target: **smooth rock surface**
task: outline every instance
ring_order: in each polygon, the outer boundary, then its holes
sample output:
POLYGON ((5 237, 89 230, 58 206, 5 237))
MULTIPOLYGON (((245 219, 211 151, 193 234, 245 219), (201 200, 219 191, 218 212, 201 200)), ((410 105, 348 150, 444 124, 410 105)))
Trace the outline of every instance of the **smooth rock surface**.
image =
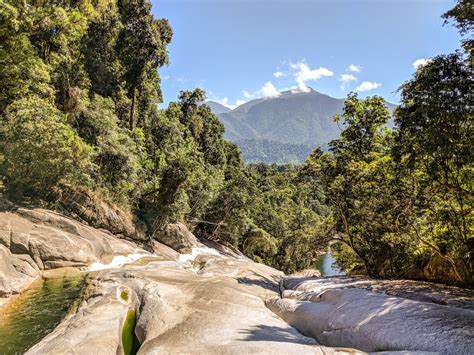
POLYGON ((291 275, 283 279, 282 286, 286 289, 299 293, 309 292, 310 293, 321 292, 328 289, 355 288, 365 289, 370 291, 419 301, 430 302, 438 304, 474 310, 474 290, 421 281, 403 280, 376 280, 361 276, 344 277, 344 276, 319 278, 315 277, 292 277, 296 275, 291 275))
POLYGON ((368 352, 405 350, 438 352, 444 354, 474 354, 474 311, 465 309, 381 294, 358 288, 337 287, 335 283, 325 282, 326 280, 289 278, 282 283, 284 288, 293 287, 282 291, 283 299, 276 298, 267 302, 267 306, 283 319, 306 335, 314 337, 322 344, 329 346, 345 346, 352 347, 368 352))
POLYGON ((27 352, 33 354, 123 354, 121 334, 128 311, 134 310, 137 314, 135 332, 141 343, 139 354, 186 353, 227 354, 267 353, 322 354, 360 354, 364 351, 402 350, 401 354, 436 352, 451 354, 469 353, 472 349, 473 311, 384 295, 357 288, 353 279, 342 282, 318 278, 285 277, 280 271, 252 261, 235 250, 208 242, 204 246, 182 225, 173 225, 170 245, 184 254, 154 240, 148 246, 156 254, 138 258, 144 250, 105 231, 92 228, 55 212, 38 209, 20 209, 0 213, 0 296, 20 292, 45 269, 67 266, 82 266, 100 262, 91 266, 93 283, 88 289, 84 300, 78 310, 67 318, 50 334, 27 352), (120 257, 128 262, 116 262, 120 257))
POLYGON ((77 267, 112 258, 115 255, 126 255, 134 253, 139 249, 132 243, 118 238, 110 233, 90 227, 58 213, 41 209, 32 210, 20 208, 15 211, 5 212, 0 212, 0 298, 21 292, 25 288, 39 275, 41 270, 62 267, 77 267))
POLYGON ((156 232, 153 237, 157 241, 164 244, 181 253, 189 253, 192 249, 196 247, 203 246, 198 240, 188 229, 183 223, 178 222, 176 223, 168 224, 163 231, 156 232))
POLYGON ((136 222, 131 214, 126 212, 118 207, 106 202, 87 189, 75 187, 68 185, 62 184, 55 192, 56 203, 64 213, 76 219, 83 221, 92 226, 110 231, 114 234, 119 234, 125 237, 136 240, 145 240, 145 227, 138 228, 136 222))
POLYGON ((306 337, 272 313, 264 304, 264 299, 278 295, 278 281, 283 273, 248 260, 232 258, 203 250, 195 259, 182 262, 160 255, 143 259, 118 269, 103 270, 97 273, 97 285, 102 291, 101 301, 95 296, 83 303, 77 314, 67 320, 51 334, 31 350, 30 354, 59 353, 70 347, 76 354, 115 354, 121 351, 120 344, 112 340, 117 334, 127 308, 134 308, 137 312, 136 334, 141 343, 139 354, 197 353, 204 354, 361 354, 362 352, 351 349, 335 349, 318 345, 314 339, 306 337), (117 295, 126 288, 130 293, 127 303, 120 300, 117 295), (99 339, 105 339, 98 353, 99 339))

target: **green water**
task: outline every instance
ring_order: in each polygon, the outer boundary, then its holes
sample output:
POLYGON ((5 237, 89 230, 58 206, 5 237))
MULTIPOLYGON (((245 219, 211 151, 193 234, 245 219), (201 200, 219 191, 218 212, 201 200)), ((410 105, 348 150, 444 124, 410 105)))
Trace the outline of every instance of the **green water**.
POLYGON ((133 355, 137 354, 140 345, 138 340, 134 332, 136 323, 136 314, 135 310, 129 310, 125 321, 123 326, 122 333, 122 342, 124 353, 124 355, 133 355))
POLYGON ((318 257, 315 263, 315 267, 321 272, 321 276, 334 276, 345 275, 345 272, 337 265, 336 261, 330 251, 318 257))
POLYGON ((15 297, 5 305, 0 307, 0 354, 21 354, 38 342, 53 330, 78 302, 85 284, 85 275, 80 273, 71 274, 65 271, 57 273, 53 276, 35 281, 26 291, 15 297))

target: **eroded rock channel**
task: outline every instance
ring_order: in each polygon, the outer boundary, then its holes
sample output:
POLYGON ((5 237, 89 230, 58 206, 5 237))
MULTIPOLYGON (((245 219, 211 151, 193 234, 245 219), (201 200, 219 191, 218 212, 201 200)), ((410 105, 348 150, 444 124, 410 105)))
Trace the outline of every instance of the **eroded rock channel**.
MULTIPOLYGON (((0 250, 5 254, 0 271, 0 289, 4 297, 23 292, 37 276, 54 267, 73 266, 88 273, 88 283, 81 298, 82 302, 48 334, 42 334, 37 343, 28 350, 28 354, 82 353, 115 354, 211 353, 220 354, 277 353, 318 354, 355 354, 380 351, 434 352, 460 354, 473 350, 473 311, 465 301, 460 308, 447 297, 437 304, 428 299, 410 299, 401 294, 388 295, 379 290, 339 281, 349 279, 289 278, 279 271, 252 261, 237 252, 219 245, 203 245, 194 238, 176 247, 182 254, 156 240, 144 248, 103 231, 95 229, 55 213, 43 210, 0 213, 0 250)), ((11 305, 15 296, 2 305, 8 309, 11 305)), ((458 297, 472 298, 468 290, 458 297)), ((181 234, 190 238, 188 232, 181 234)))

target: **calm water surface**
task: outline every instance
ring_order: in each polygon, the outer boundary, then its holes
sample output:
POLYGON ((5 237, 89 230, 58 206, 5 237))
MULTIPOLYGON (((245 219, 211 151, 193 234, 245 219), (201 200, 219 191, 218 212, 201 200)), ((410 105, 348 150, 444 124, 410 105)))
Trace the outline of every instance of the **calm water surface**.
POLYGON ((321 276, 334 276, 345 275, 345 273, 337 264, 331 252, 322 255, 317 258, 316 263, 316 268, 321 272, 321 276))
POLYGON ((85 275, 81 273, 71 274, 64 271, 57 273, 53 276, 35 281, 27 290, 4 305, 0 307, 0 354, 21 354, 38 342, 55 328, 79 300, 85 283, 85 275))

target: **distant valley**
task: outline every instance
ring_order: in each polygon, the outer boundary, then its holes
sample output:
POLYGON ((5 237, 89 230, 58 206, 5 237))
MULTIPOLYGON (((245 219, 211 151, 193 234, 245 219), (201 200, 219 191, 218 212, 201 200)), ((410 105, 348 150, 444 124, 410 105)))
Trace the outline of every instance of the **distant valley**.
MULTIPOLYGON (((245 161, 253 163, 259 162, 283 164, 292 162, 297 163, 304 161, 307 155, 318 145, 326 148, 328 143, 339 136, 341 129, 333 120, 334 114, 341 113, 344 105, 344 99, 334 98, 311 89, 309 92, 295 93, 288 91, 282 92, 280 96, 273 98, 252 100, 232 110, 214 101, 206 102, 225 126, 225 137, 229 140, 237 143, 241 150, 245 161)), ((396 106, 387 102, 387 106, 391 112, 396 106)))

